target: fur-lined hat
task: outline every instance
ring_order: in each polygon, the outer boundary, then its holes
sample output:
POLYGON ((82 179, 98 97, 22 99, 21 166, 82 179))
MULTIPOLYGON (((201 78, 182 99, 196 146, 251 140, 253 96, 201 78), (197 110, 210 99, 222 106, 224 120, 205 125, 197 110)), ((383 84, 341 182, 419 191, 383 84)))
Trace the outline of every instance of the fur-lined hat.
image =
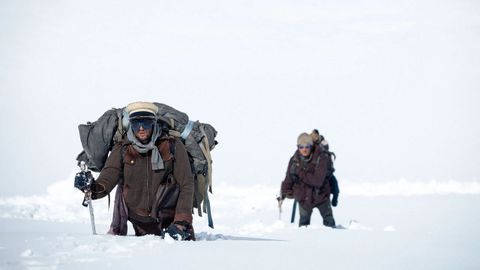
POLYGON ((313 145, 313 141, 311 136, 309 134, 305 133, 301 133, 298 137, 297 141, 297 145, 308 145, 312 146, 313 145))
POLYGON ((153 119, 157 118, 158 108, 155 104, 148 102, 133 102, 135 103, 130 103, 125 109, 129 116, 129 119, 142 118, 153 118, 153 119))

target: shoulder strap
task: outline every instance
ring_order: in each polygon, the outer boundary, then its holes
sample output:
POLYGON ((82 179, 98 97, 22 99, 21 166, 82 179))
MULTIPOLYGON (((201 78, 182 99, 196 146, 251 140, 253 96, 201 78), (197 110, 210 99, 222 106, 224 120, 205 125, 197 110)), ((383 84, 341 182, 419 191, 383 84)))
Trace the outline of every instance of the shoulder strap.
POLYGON ((208 169, 206 182, 204 194, 204 198, 203 211, 207 213, 208 222, 208 226, 212 228, 214 228, 212 216, 211 211, 210 203, 208 195, 209 192, 212 192, 212 161, 209 144, 208 138, 205 132, 204 127, 201 123, 199 127, 199 128, 202 134, 202 140, 200 144, 199 144, 202 151, 207 161, 208 169))
POLYGON ((125 132, 125 130, 123 124, 123 110, 117 109, 116 108, 117 124, 117 129, 115 133, 114 132, 113 141, 116 142, 120 142, 122 139, 125 132))
POLYGON ((175 156, 176 150, 176 140, 173 138, 169 138, 170 149, 170 153, 171 152, 173 156, 175 156))
POLYGON ((288 173, 291 174, 296 174, 298 173, 298 169, 300 166, 300 162, 298 158, 297 154, 296 152, 292 158, 292 162, 289 168, 287 169, 289 170, 288 173))

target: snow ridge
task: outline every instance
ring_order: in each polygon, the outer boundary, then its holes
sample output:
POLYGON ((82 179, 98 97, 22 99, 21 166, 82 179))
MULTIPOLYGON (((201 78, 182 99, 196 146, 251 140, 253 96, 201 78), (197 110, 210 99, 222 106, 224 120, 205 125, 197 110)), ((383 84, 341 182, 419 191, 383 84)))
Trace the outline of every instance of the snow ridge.
MULTIPOLYGON (((81 204, 84 195, 73 187, 73 174, 69 179, 55 183, 47 188, 47 194, 43 195, 28 196, 0 197, 0 218, 15 218, 62 222, 89 222, 89 213, 81 204)), ((456 194, 461 195, 480 195, 480 182, 474 181, 469 182, 449 181, 440 181, 432 180, 427 182, 415 181, 408 181, 403 178, 397 181, 379 182, 363 182, 357 183, 346 180, 340 183, 341 196, 415 196, 456 194)), ((278 193, 279 187, 266 185, 244 186, 233 186, 224 182, 216 185, 211 200, 215 210, 217 218, 234 218, 238 214, 244 214, 261 209, 272 209, 272 201, 278 193)), ((109 224, 112 212, 108 207, 107 199, 94 201, 95 216, 97 224, 109 224)), ((248 224, 244 224, 240 231, 250 232, 253 228, 260 227, 267 231, 274 230, 280 224, 274 224, 270 227, 265 227, 261 222, 257 225, 254 221, 248 224)))

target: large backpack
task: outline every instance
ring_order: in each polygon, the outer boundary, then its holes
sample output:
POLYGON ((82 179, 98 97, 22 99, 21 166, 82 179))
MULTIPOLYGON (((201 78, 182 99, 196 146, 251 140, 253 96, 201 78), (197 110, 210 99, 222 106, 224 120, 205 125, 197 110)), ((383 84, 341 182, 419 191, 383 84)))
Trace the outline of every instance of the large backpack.
POLYGON ((335 153, 330 151, 328 142, 325 139, 323 135, 319 135, 320 139, 320 140, 317 144, 316 142, 317 147, 320 147, 321 151, 326 153, 329 157, 329 161, 327 169, 327 174, 326 178, 328 179, 331 189, 331 192, 333 195, 338 197, 339 192, 340 192, 337 178, 334 174, 335 170, 334 165, 334 161, 336 160, 336 156, 335 153))
MULTIPOLYGON (((170 135, 181 138, 184 143, 191 162, 192 171, 195 177, 194 208, 197 208, 199 216, 202 216, 202 212, 207 213, 208 219, 208 225, 213 228, 213 223, 208 195, 212 190, 212 162, 210 152, 218 143, 215 139, 217 132, 211 125, 197 121, 190 121, 188 115, 167 105, 159 103, 154 103, 158 108, 157 118, 160 120, 157 123, 159 127, 170 135)), ((105 112, 97 121, 79 125, 79 132, 83 150, 77 157, 78 164, 83 160, 91 170, 96 172, 100 172, 104 166, 109 153, 112 149, 114 144, 120 141, 126 133, 129 127, 129 120, 125 108, 113 108, 105 112)))

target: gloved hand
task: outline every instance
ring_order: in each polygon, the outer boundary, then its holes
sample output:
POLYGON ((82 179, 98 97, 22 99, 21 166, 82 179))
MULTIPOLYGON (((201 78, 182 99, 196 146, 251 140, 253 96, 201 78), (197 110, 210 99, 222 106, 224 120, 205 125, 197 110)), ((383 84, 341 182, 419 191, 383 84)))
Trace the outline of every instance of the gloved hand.
POLYGON ((174 223, 170 224, 170 225, 165 231, 165 233, 168 233, 174 240, 181 241, 189 241, 194 240, 194 237, 193 228, 189 222, 185 221, 175 221, 174 223))
POLYGON ((90 171, 82 171, 78 173, 77 173, 75 177, 74 183, 74 187, 75 187, 83 192, 88 192, 91 187, 94 184, 95 180, 93 176, 90 171))
POLYGON ((331 203, 333 207, 336 207, 338 204, 338 194, 333 194, 332 201, 331 203))

